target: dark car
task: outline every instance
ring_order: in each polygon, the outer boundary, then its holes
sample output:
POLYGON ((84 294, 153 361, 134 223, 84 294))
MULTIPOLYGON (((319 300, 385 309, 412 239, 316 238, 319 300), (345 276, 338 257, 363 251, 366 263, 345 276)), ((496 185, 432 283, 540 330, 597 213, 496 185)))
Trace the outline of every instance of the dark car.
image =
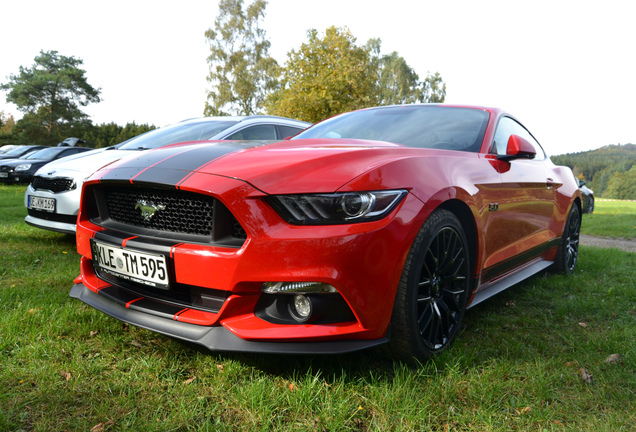
POLYGON ((576 268, 581 217, 581 196, 571 169, 554 165, 534 137, 512 116, 496 108, 440 105, 407 105, 366 109, 340 115, 317 124, 284 142, 204 142, 173 145, 142 153, 103 167, 84 183, 76 230, 81 272, 70 295, 118 319, 215 350, 284 353, 343 353, 383 344, 398 358, 424 360, 448 347, 459 332, 466 309, 547 268, 570 275, 576 268))
POLYGON ((7 183, 29 183, 37 170, 41 167, 54 160, 88 151, 93 149, 82 147, 46 147, 32 153, 25 158, 15 159, 0 162, 0 181, 7 183))
POLYGON ((0 155, 0 160, 17 159, 25 156, 28 154, 47 147, 43 146, 29 145, 24 145, 22 146, 18 146, 0 155))
POLYGON ((593 191, 586 186, 586 182, 582 180, 578 180, 579 188, 581 192, 583 204, 582 209, 583 213, 593 213, 594 209, 594 196, 593 191))

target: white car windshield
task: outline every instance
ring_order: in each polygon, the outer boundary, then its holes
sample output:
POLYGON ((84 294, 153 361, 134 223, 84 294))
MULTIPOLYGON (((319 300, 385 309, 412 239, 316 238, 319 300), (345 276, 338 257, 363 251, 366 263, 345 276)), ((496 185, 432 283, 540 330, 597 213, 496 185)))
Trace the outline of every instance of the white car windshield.
POLYGON ((142 150, 158 148, 167 145, 182 142, 207 140, 219 133, 238 123, 237 121, 225 120, 214 121, 204 120, 200 122, 191 122, 179 123, 153 130, 130 140, 118 148, 121 150, 142 150))

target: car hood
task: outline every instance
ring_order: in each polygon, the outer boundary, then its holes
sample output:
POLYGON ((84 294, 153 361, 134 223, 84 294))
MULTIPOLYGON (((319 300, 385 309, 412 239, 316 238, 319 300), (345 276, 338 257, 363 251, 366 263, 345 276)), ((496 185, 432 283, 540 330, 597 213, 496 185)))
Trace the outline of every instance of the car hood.
POLYGON ((64 158, 48 163, 37 171, 34 175, 48 177, 60 177, 65 176, 77 179, 84 179, 99 169, 132 153, 136 153, 136 151, 118 150, 109 150, 105 149, 82 153, 64 158))
POLYGON ((352 180, 371 170, 396 160, 434 154, 449 151, 411 148, 400 145, 374 141, 331 139, 310 139, 270 143, 258 142, 221 142, 170 146, 148 152, 107 167, 98 175, 103 180, 128 180, 177 185, 194 172, 233 178, 245 181, 267 194, 322 192, 335 191, 352 180), (317 179, 321 190, 316 190, 317 179))

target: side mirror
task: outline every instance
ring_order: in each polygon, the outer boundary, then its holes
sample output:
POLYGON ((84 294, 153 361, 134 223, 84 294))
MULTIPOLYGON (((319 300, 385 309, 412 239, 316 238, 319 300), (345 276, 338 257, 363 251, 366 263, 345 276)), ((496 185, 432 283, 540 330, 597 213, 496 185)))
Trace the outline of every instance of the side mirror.
POLYGON ((529 141, 522 137, 517 135, 512 134, 509 138, 507 145, 506 155, 499 155, 496 157, 500 160, 511 161, 509 160, 524 158, 528 159, 532 159, 536 156, 536 152, 534 147, 529 141))

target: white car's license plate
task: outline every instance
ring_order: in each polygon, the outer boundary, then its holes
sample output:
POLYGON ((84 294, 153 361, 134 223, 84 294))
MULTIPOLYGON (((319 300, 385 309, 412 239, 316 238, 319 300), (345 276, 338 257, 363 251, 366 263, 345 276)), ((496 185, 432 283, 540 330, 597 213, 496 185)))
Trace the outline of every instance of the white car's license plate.
POLYGON ((151 254, 108 244, 95 240, 91 240, 93 259, 93 264, 102 271, 106 273, 126 280, 164 289, 169 289, 169 279, 167 267, 166 258, 162 255, 151 254))
POLYGON ((55 199, 51 198, 47 198, 28 195, 28 208, 38 210, 53 212, 55 211, 55 199))
POLYGON ((8 173, 6 172, 0 172, 0 178, 8 178, 8 173))

